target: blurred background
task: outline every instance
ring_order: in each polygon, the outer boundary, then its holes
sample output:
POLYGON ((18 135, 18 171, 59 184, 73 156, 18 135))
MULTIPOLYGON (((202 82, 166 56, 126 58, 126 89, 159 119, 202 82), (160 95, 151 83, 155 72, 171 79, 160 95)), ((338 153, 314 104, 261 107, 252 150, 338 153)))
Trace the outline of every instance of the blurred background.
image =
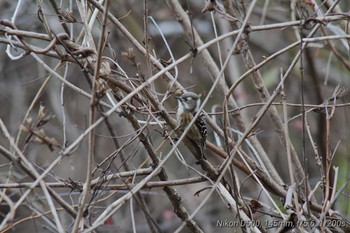
MULTIPOLYGON (((320 182, 324 181, 322 166, 317 165, 316 147, 320 157, 324 158, 328 149, 332 155, 331 166, 338 167, 336 190, 339 195, 333 207, 343 218, 348 218, 350 213, 349 196, 350 133, 348 129, 349 115, 349 94, 350 80, 349 37, 341 39, 310 43, 284 84, 289 122, 289 137, 308 175, 309 185, 313 188, 320 182), (305 104, 306 117, 310 134, 306 130, 303 138, 302 97, 305 104), (325 107, 335 105, 334 109, 325 107)), ((76 140, 89 126, 90 99, 62 83, 59 79, 51 75, 44 66, 28 54, 17 60, 11 59, 6 52, 8 46, 6 28, 2 23, 0 30, 0 118, 24 155, 41 174, 59 155, 61 150, 76 140), (42 129, 47 137, 55 140, 53 148, 44 143, 29 139, 28 129, 20 132, 21 126, 36 124, 40 119, 41 105, 49 121, 37 129, 42 129), (39 98, 33 102, 39 92, 39 98)), ((184 31, 172 9, 166 1, 156 0, 148 1, 130 0, 126 1, 110 1, 110 11, 140 44, 147 45, 150 53, 160 61, 171 61, 169 51, 162 37, 162 33, 176 61, 196 47, 184 31), (156 24, 150 19, 145 23, 145 15, 151 17, 156 24)), ((101 124, 95 129, 94 164, 94 178, 123 171, 138 169, 148 156, 140 140, 130 140, 137 134, 129 121, 117 112, 107 118, 116 135, 111 135, 107 124, 101 124), (113 153, 117 154, 114 159, 104 160, 113 153)), ((53 3, 63 12, 69 12, 75 20, 65 23, 75 43, 81 44, 84 25, 75 1, 22 1, 15 22, 17 29, 46 35, 45 23, 55 35, 65 32, 62 21, 58 19, 53 3)), ((113 23, 108 22, 106 29, 107 44, 103 54, 120 66, 110 65, 114 73, 123 72, 133 81, 146 80, 159 71, 152 65, 148 66, 148 61, 113 23), (135 56, 135 64, 126 55, 130 50, 135 56)), ((298 27, 269 28, 249 32, 248 45, 257 64, 268 57, 309 34, 316 21, 311 20, 301 31, 298 27)), ((290 0, 258 1, 248 21, 250 26, 268 25, 316 17, 314 5, 308 1, 296 1, 294 12, 290 0)), ((43 192, 38 188, 33 190, 17 210, 9 232, 55 232, 43 192)), ((205 43, 233 30, 228 17, 217 12, 203 12, 206 2, 201 0, 189 1, 178 1, 191 18, 192 25, 205 43)), ((89 140, 85 138, 69 155, 64 157, 45 178, 45 182, 85 182, 89 140)), ((267 114, 259 123, 254 136, 261 144, 284 183, 290 184, 286 150, 279 140, 267 114)), ((199 54, 177 66, 178 81, 186 90, 196 92, 204 99, 212 86, 214 78, 199 54)), ((139 203, 128 201, 99 228, 97 232, 132 232, 132 226, 136 227, 136 232, 150 232, 146 214, 139 203)), ((152 218, 163 232, 173 232, 181 223, 162 188, 151 188, 140 192, 152 218)), ((217 228, 217 220, 236 220, 229 208, 215 192, 194 218, 198 225, 207 232, 232 232, 232 228, 217 228)), ((218 68, 227 56, 232 56, 224 73, 225 82, 229 88, 248 68, 240 53, 228 54, 235 38, 230 37, 207 47, 218 68)), ((60 59, 41 53, 40 59, 70 83, 91 94, 91 75, 74 62, 64 62, 59 65, 60 59)), ((233 96, 246 122, 251 122, 262 107, 262 102, 252 80, 248 76, 234 89, 233 96)), ((266 88, 272 94, 300 48, 296 46, 272 59, 259 69, 266 88)), ((166 162, 164 168, 170 180, 183 179, 207 174, 195 164, 195 159, 184 145, 180 145, 181 155, 190 167, 186 167, 176 153, 166 162)), ((15 203, 27 188, 3 188, 8 184, 34 181, 4 156, 0 156, 0 166, 2 189, 15 203)), ((127 190, 100 190, 89 196, 92 203, 89 213, 92 222, 111 203, 126 194, 127 190)), ((203 182, 196 184, 175 186, 190 214, 203 199, 210 182, 203 182)), ((247 202, 252 199, 270 204, 263 192, 246 174, 237 169, 240 192, 247 202)), ((152 83, 151 88, 164 106, 174 118, 177 105, 175 98, 166 96, 169 86, 169 80, 163 77, 152 83)), ((218 89, 210 96, 204 110, 223 128, 222 109, 224 93, 218 89)), ((330 35, 349 36, 347 20, 324 22, 323 29, 318 31, 314 37, 330 35)), ((164 128, 149 124, 144 131, 156 149, 164 141, 164 128)), ((65 201, 76 208, 81 190, 61 187, 55 189, 65 201)), ((2 0, 0 4, 0 19, 11 20, 18 2, 2 0)), ((96 47, 101 34, 102 14, 99 13, 91 31, 96 47)), ((71 229, 74 219, 55 203, 60 217, 67 231, 71 229)), ((238 19, 242 21, 251 1, 244 1, 244 6, 232 0, 238 19)), ((48 45, 47 41, 24 37, 29 44, 42 48, 48 45)), ((150 119, 147 111, 140 110, 134 114, 141 123, 150 119)), ((349 12, 350 5, 349 1, 339 1, 337 12, 349 12)), ((160 158, 167 154, 173 145, 167 140, 158 153, 160 158)), ((223 160, 208 150, 208 158, 215 166, 219 166, 223 160)), ((15 151, 5 136, 0 134, 0 144, 11 152, 15 151)), ((273 102, 283 120, 282 99, 280 95, 273 102)), ((9 212, 8 204, 2 199, 0 210, 2 220, 9 212)), ((323 193, 322 184, 315 192, 316 202, 322 205, 323 193)), ((233 138, 239 139, 238 124, 232 119, 231 123, 233 138)), ((266 220, 269 210, 266 206, 261 214, 255 213, 255 219, 266 220)), ((208 128, 208 141, 218 145, 213 130, 208 128)), ((23 54, 22 49, 9 48, 13 56, 23 54)), ((330 5, 316 1, 324 14, 330 5)), ((245 143, 242 147, 249 155, 254 154, 245 143)), ((122 178, 109 184, 124 184, 122 178)), ((109 99, 104 95, 101 100, 109 104, 109 99)), ((140 182, 142 176, 128 182, 140 182)), ((273 196, 282 207, 278 196, 273 196)), ((187 227, 180 232, 191 232, 187 227)))

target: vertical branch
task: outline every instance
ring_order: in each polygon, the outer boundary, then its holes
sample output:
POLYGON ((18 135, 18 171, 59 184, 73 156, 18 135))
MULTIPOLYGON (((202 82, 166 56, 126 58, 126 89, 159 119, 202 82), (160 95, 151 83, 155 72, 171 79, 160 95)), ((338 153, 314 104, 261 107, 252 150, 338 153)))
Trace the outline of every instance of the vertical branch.
MULTIPOLYGON (((79 225, 81 222, 82 218, 88 214, 88 205, 86 204, 91 187, 92 174, 94 155, 95 144, 94 131, 95 128, 92 128, 88 135, 88 154, 86 174, 86 179, 84 184, 82 193, 79 200, 79 205, 77 215, 73 227, 72 232, 75 233, 78 231, 79 225)), ((103 15, 103 20, 102 27, 97 53, 97 57, 94 69, 94 74, 92 82, 92 91, 90 103, 89 120, 89 124, 90 128, 95 122, 96 106, 96 85, 99 74, 101 63, 101 58, 105 43, 105 31, 107 24, 108 16, 109 0, 105 0, 105 8, 106 10, 103 15)))
POLYGON ((144 43, 146 52, 145 55, 146 64, 148 75, 150 78, 152 75, 152 69, 150 61, 149 52, 149 39, 148 22, 148 0, 144 0, 143 4, 144 6, 143 13, 144 33, 144 43))
MULTIPOLYGON (((305 134, 306 122, 305 112, 304 91, 304 79, 303 58, 303 40, 302 25, 299 26, 300 47, 300 67, 299 67, 301 79, 300 86, 301 84, 300 90, 301 88, 301 104, 302 124, 302 150, 303 166, 305 178, 303 184, 304 182, 304 188, 305 196, 308 196, 310 190, 308 182, 308 167, 307 169, 308 163, 308 159, 306 153, 306 138, 305 134)), ((307 212, 310 217, 310 209, 309 202, 307 202, 307 212)))
POLYGON ((327 105, 325 109, 326 113, 326 140, 325 138, 326 144, 326 150, 325 155, 326 153, 325 164, 325 182, 326 180, 325 187, 325 193, 324 200, 323 209, 324 211, 327 205, 328 205, 330 201, 331 183, 331 160, 332 162, 331 154, 330 143, 331 120, 334 116, 335 110, 334 106, 330 107, 330 109, 329 110, 327 105))
MULTIPOLYGON (((243 206, 244 206, 244 203, 240 195, 239 189, 237 183, 238 185, 238 178, 233 166, 232 162, 229 168, 232 180, 233 193, 230 193, 233 197, 237 204, 232 208, 236 208, 236 212, 238 216, 239 221, 241 221, 242 217, 239 209, 243 206)), ((224 99, 223 108, 223 121, 224 135, 226 150, 227 155, 230 155, 230 151, 231 151, 230 147, 229 138, 232 138, 231 127, 229 123, 229 117, 228 110, 227 99, 224 99)), ((242 227, 241 227, 244 232, 245 228, 243 225, 242 227)), ((243 209, 244 212, 247 209, 243 209)))
MULTIPOLYGON (((62 117, 62 135, 63 133, 62 149, 64 150, 66 146, 67 140, 66 124, 66 120, 65 105, 64 93, 65 87, 65 85, 62 81, 61 88, 60 99, 61 103, 62 117)), ((69 67, 69 63, 66 63, 65 66, 65 70, 63 78, 66 79, 68 72, 69 67)))
POLYGON ((294 171, 292 161, 291 149, 289 134, 288 118, 288 114, 286 102, 287 102, 285 90, 284 92, 284 85, 282 82, 281 92, 282 102, 283 112, 284 124, 285 140, 285 144, 287 155, 288 164, 289 174, 291 185, 293 192, 294 203, 297 215, 300 217, 300 208, 298 199, 298 195, 296 191, 297 185, 298 185, 295 180, 294 171))

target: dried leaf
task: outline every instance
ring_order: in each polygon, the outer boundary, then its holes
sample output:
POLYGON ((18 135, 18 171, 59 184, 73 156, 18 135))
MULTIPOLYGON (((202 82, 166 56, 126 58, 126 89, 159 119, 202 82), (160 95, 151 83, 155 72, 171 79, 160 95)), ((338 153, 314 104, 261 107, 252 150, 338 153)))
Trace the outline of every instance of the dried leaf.
POLYGON ((35 134, 42 138, 46 137, 46 133, 45 133, 44 129, 40 129, 40 130, 35 132, 35 134))
POLYGON ((111 68, 109 62, 105 61, 103 61, 100 68, 99 73, 100 76, 106 76, 111 74, 112 73, 111 68))
POLYGON ((20 130, 27 133, 30 132, 29 127, 23 124, 21 125, 20 126, 20 130))
POLYGON ((121 53, 123 57, 127 60, 129 60, 134 63, 135 63, 135 56, 136 58, 135 53, 133 49, 134 48, 130 48, 129 47, 128 52, 123 52, 121 53))
POLYGON ((55 115, 49 114, 47 115, 44 110, 45 110, 45 107, 41 105, 40 106, 38 113, 38 122, 36 126, 39 127, 44 125, 50 120, 55 117, 53 116, 55 115))
POLYGON ((26 118, 25 123, 26 124, 30 125, 32 123, 32 119, 33 118, 30 117, 26 118))
POLYGON ((31 140, 32 141, 39 144, 44 144, 44 140, 42 138, 35 136, 36 137, 32 137, 31 140))
POLYGON ((51 138, 47 138, 47 142, 49 142, 52 146, 59 147, 60 147, 60 144, 56 138, 52 137, 51 138))
POLYGON ((41 104, 38 112, 38 118, 40 122, 41 120, 42 119, 45 117, 45 111, 44 113, 45 107, 42 105, 41 104))

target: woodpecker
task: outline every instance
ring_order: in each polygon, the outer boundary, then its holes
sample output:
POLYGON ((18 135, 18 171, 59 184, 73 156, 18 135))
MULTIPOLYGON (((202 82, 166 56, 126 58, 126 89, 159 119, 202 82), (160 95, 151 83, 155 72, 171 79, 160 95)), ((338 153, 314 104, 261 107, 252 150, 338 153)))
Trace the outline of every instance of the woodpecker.
MULTIPOLYGON (((181 96, 176 98, 178 102, 178 108, 176 116, 178 124, 178 126, 181 130, 185 130, 194 117, 197 113, 200 107, 201 101, 198 95, 192 92, 186 92, 181 96)), ((200 148, 203 156, 203 150, 206 145, 207 131, 204 114, 201 112, 197 119, 188 131, 186 136, 195 142, 200 148)))

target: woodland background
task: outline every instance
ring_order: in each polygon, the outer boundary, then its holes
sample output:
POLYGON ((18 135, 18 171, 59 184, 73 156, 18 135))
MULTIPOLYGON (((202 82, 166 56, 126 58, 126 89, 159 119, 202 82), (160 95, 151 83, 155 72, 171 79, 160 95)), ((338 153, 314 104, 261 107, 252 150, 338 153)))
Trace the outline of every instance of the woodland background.
POLYGON ((344 0, 250 1, 229 0, 215 1, 194 0, 64 1, 17 1, 1 0, 0 5, 0 219, 0 232, 260 232, 290 232, 282 223, 299 223, 294 232, 302 229, 308 232, 349 232, 350 200, 350 142, 349 119, 350 59, 349 55, 350 3, 344 0), (202 108, 207 114, 208 136, 205 159, 201 158, 199 148, 185 136, 174 142, 175 134, 181 135, 174 120, 177 104, 174 96, 190 90, 201 95, 202 108), (246 227, 243 223, 253 222, 262 222, 261 226, 246 227), (270 226, 274 221, 282 224, 270 226))

